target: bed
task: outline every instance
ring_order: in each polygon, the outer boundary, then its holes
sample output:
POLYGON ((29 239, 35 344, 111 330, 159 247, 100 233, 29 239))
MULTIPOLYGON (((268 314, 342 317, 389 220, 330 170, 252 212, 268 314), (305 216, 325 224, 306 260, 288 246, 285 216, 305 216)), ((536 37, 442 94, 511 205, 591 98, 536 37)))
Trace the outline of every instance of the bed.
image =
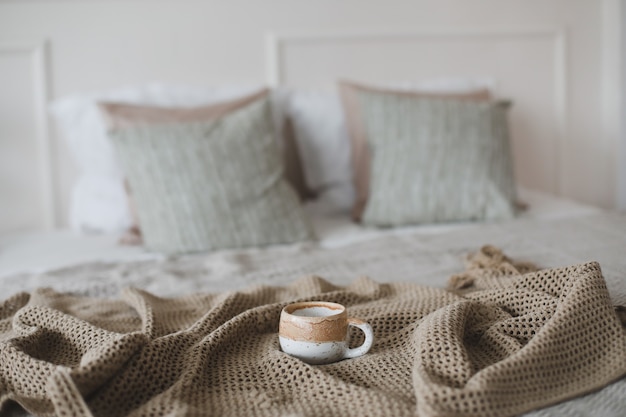
MULTIPOLYGON (((599 261, 613 304, 620 305, 626 304, 626 289, 623 281, 625 236, 620 232, 626 225, 626 217, 569 203, 568 208, 573 210, 569 215, 539 219, 524 218, 503 224, 481 225, 467 225, 446 230, 417 230, 370 235, 348 242, 330 238, 319 245, 308 244, 280 246, 269 249, 253 249, 169 258, 142 253, 135 248, 120 249, 115 239, 101 237, 81 237, 53 234, 44 239, 36 238, 37 245, 23 244, 22 254, 26 257, 27 249, 42 251, 39 259, 34 250, 25 265, 32 266, 35 259, 41 260, 39 271, 12 275, 22 268, 16 263, 3 271, 13 273, 3 276, 4 295, 14 294, 20 291, 32 292, 41 287, 49 287, 60 292, 116 299, 124 287, 136 287, 165 297, 247 290, 261 284, 276 288, 293 284, 294 280, 313 275, 320 276, 336 285, 348 285, 361 276, 367 276, 378 282, 410 282, 443 288, 449 277, 463 270, 463 261, 468 253, 476 252, 482 244, 496 245, 517 260, 534 262, 544 268, 572 265, 591 260, 599 261), (65 260, 58 257, 45 259, 51 247, 65 247, 69 255, 65 260), (85 251, 77 255, 76 245, 85 251)), ((626 406, 623 380, 619 380, 599 390, 528 414, 537 416, 560 415, 620 416, 626 406)), ((13 240, 13 244, 3 243, 4 250, 14 248, 19 253, 19 240, 13 240)), ((6 415, 24 415, 15 407, 8 407, 6 415)), ((230 413, 238 414, 235 406, 230 413)))
MULTIPOLYGON (((248 204, 214 208, 223 216, 204 223, 192 223, 195 204, 206 204, 200 194, 172 202, 172 213, 187 209, 185 218, 173 221, 158 210, 146 216, 146 207, 188 184, 151 171, 136 143, 157 136, 162 147, 187 148, 186 137, 242 129, 282 129, 284 121, 267 118, 267 106, 286 102, 280 90, 270 98, 256 86, 206 90, 170 89, 160 85, 71 98, 56 104, 54 111, 61 121, 87 120, 69 136, 84 171, 76 184, 71 224, 75 230, 6 234, 0 238, 0 277, 4 294, 0 322, 3 362, 0 401, 15 400, 36 415, 433 415, 618 416, 626 411, 626 340, 621 306, 626 305, 625 215, 557 197, 560 171, 549 163, 532 158, 548 145, 533 143, 538 137, 558 146, 559 107, 547 111, 554 117, 530 127, 521 115, 511 123, 514 153, 508 147, 508 132, 500 124, 511 103, 482 97, 485 88, 495 91, 494 79, 449 79, 406 87, 372 78, 374 85, 359 92, 371 137, 377 133, 379 106, 417 106, 435 115, 461 111, 468 118, 490 116, 488 132, 507 141, 507 146, 471 155, 482 166, 494 166, 483 193, 478 194, 480 218, 450 220, 446 206, 433 206, 427 214, 437 222, 407 220, 405 211, 384 205, 394 184, 378 182, 384 146, 371 141, 368 186, 351 181, 358 176, 343 123, 336 119, 341 102, 318 91, 287 100, 303 168, 291 181, 303 203, 284 184, 280 162, 273 153, 267 164, 243 160, 229 176, 245 171, 249 181, 270 177, 261 195, 277 191, 292 209, 275 204, 249 210, 248 204), (373 324, 377 337, 373 350, 361 359, 316 368, 296 361, 278 349, 276 316, 287 301, 317 299, 342 303, 373 324), (134 225, 133 200, 137 203, 145 247, 119 244, 120 233, 134 225), (190 116, 146 106, 214 106, 190 116), (228 241, 214 240, 219 223, 234 224, 228 241), (510 194, 514 158, 517 179, 543 189, 519 187, 510 194), (232 218, 261 226, 240 242, 242 226, 232 218), (248 112, 231 124, 212 125, 243 108, 248 112), (151 123, 165 119, 182 126, 152 129, 151 123), (283 212, 277 227, 260 213, 283 212), (96 214, 110 203, 115 205, 105 220, 96 214), (113 147, 127 158, 120 163, 113 159, 113 147), (278 236, 278 241, 253 243, 267 235, 278 236), (287 232, 299 238, 281 242, 287 232), (104 122, 113 135, 102 136, 104 122), (132 183, 129 192, 120 177, 132 183), (371 192, 361 201, 363 188, 371 192)), ((557 90, 515 95, 514 105, 525 111, 557 90)), ((281 72, 289 62, 276 42, 274 74, 269 79, 288 86, 290 78, 281 72)), ((215 165, 227 161, 234 151, 224 143, 225 151, 212 149, 215 165)), ((503 76, 498 96, 516 91, 513 80, 503 76)), ((25 411, 10 401, 3 413, 24 416, 25 411)), ((472 177, 470 186, 485 178, 465 170, 454 178, 472 177)), ((192 167, 199 147, 177 164, 192 167)), ((469 202, 444 193, 464 211, 469 202)), ((263 142, 254 155, 262 155, 275 145, 263 142)), ((313 76, 336 80, 337 68, 332 73, 313 76)), ((284 140, 284 154, 289 155, 289 142, 284 140)))

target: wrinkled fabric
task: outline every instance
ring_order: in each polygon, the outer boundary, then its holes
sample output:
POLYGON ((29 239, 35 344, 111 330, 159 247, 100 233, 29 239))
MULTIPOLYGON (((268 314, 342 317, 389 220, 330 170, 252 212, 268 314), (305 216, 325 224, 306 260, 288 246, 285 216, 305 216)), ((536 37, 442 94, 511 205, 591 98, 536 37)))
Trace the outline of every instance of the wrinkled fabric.
MULTIPOLYGON (((594 262, 554 269, 536 270, 529 264, 516 264, 495 248, 487 247, 471 258, 466 272, 452 278, 450 290, 405 283, 379 283, 363 277, 346 286, 337 286, 319 277, 305 277, 288 286, 254 286, 238 292, 193 295, 167 299, 130 287, 117 299, 88 298, 44 289, 15 295, 0 304, 0 401, 15 400, 34 415, 117 416, 184 415, 410 416, 508 416, 544 407, 600 388, 626 374, 626 336, 608 294, 599 265, 594 262), (285 304, 299 300, 325 300, 347 305, 349 315, 366 320, 374 328, 375 342, 368 355, 323 366, 310 366, 280 351, 277 333, 280 311, 285 304)), ((363 336, 356 329, 351 335, 351 345, 360 344, 363 336)))

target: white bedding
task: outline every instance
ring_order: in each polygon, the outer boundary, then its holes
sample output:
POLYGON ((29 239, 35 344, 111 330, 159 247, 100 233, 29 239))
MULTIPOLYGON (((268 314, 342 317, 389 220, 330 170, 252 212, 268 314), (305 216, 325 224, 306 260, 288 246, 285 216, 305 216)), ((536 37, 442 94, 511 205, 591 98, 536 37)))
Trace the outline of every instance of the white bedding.
MULTIPOLYGON (((39 273, 48 270, 90 262, 120 262, 164 258, 160 254, 148 252, 138 246, 123 246, 118 244, 119 236, 115 234, 79 235, 69 230, 60 230, 52 232, 15 233, 0 236, 0 277, 26 272, 39 273)), ((346 214, 328 214, 327 208, 321 203, 312 202, 305 205, 319 241, 314 243, 308 242, 300 245, 318 245, 324 248, 335 248, 390 235, 424 234, 428 235, 469 228, 481 227, 480 223, 465 223, 426 225, 393 229, 366 228, 352 222, 346 214)), ((519 189, 520 200, 528 204, 529 208, 520 214, 519 219, 557 220, 601 212, 600 209, 541 192, 519 189)))

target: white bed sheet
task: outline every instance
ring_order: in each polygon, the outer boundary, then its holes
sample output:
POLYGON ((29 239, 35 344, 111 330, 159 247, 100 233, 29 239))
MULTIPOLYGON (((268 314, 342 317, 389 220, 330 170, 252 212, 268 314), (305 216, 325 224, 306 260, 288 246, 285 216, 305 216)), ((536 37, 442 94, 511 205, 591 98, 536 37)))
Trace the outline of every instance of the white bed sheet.
MULTIPOLYGON (((67 229, 49 232, 14 233, 0 236, 0 278, 20 273, 40 273, 48 270, 76 265, 89 262, 121 262, 165 258, 160 254, 149 252, 139 246, 124 246, 118 244, 119 236, 110 234, 100 235, 79 235, 67 229)), ((315 243, 306 242, 300 245, 319 245, 326 248, 334 248, 365 241, 388 235, 425 234, 437 234, 465 228, 480 227, 481 223, 469 222, 449 224, 424 225, 391 229, 367 228, 352 222, 347 215, 328 215, 320 204, 314 202, 306 204, 306 210, 310 217, 318 239, 315 243)), ((537 191, 520 189, 519 194, 521 200, 528 204, 529 208, 519 215, 523 219, 533 218, 547 221, 587 215, 603 211, 601 209, 537 191)))
MULTIPOLYGON (((330 248, 343 246, 372 239, 384 235, 404 235, 413 233, 426 234, 437 234, 465 228, 480 227, 481 223, 471 222, 419 225, 408 227, 382 229, 362 226, 351 221, 344 216, 323 215, 325 209, 311 202, 307 207, 321 246, 330 248)), ((519 214, 519 219, 529 219, 552 220, 569 218, 601 212, 599 208, 552 195, 548 193, 520 188, 518 193, 520 201, 528 205, 527 209, 519 214)))

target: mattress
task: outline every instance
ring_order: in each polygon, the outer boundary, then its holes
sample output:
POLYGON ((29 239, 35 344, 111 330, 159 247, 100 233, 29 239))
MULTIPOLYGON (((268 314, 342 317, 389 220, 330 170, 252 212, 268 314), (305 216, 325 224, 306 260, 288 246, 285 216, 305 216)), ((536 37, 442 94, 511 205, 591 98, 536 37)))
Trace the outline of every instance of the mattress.
MULTIPOLYGON (((26 272, 40 273, 48 270, 76 265, 88 262, 126 262, 134 260, 163 259, 161 255, 149 252, 138 246, 124 246, 118 244, 119 236, 110 234, 98 235, 79 235, 69 230, 60 230, 48 232, 12 233, 0 237, 0 277, 26 272)), ((308 203, 305 208, 312 222, 318 241, 314 243, 305 243, 298 246, 318 246, 326 248, 335 248, 366 241, 383 236, 417 234, 429 235, 470 228, 482 227, 482 224, 468 222, 448 224, 424 225, 391 229, 367 228, 352 222, 346 213, 329 213, 326 207, 318 203, 308 203)), ((519 219, 535 219, 543 221, 576 217, 601 212, 598 208, 538 191, 523 189, 519 189, 520 199, 529 207, 520 213, 519 219)))

